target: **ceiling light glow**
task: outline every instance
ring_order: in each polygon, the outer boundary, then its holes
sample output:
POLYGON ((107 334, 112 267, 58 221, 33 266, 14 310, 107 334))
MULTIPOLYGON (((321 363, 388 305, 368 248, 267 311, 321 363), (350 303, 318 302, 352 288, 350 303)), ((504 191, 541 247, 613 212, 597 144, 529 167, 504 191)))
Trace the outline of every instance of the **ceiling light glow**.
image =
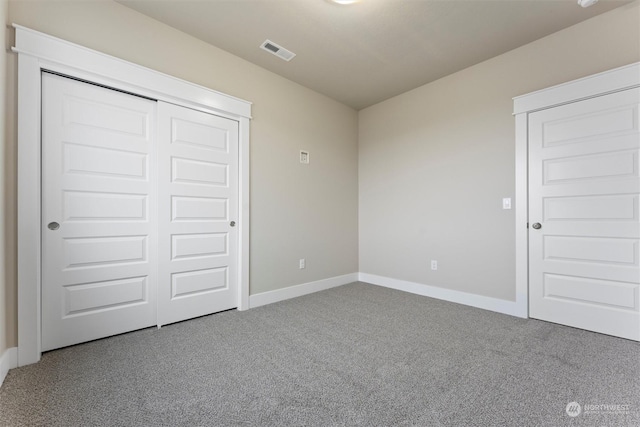
POLYGON ((598 0, 578 0, 578 4, 582 7, 585 8, 589 7, 598 2, 598 0))
POLYGON ((360 0, 329 0, 332 2, 341 5, 347 5, 356 3, 360 0))

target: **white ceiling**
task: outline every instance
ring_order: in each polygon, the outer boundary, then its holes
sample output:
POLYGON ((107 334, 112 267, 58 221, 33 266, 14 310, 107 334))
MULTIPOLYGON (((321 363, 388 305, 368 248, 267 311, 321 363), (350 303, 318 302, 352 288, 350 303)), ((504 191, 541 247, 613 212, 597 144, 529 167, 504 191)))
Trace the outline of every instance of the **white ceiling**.
POLYGON ((122 4, 287 78, 357 109, 366 107, 480 62, 627 3, 632 0, 601 0, 592 7, 584 9, 573 0, 361 0, 357 4, 342 6, 323 0, 117 0, 122 4), (266 38, 298 54, 292 61, 286 62, 258 47, 266 38))

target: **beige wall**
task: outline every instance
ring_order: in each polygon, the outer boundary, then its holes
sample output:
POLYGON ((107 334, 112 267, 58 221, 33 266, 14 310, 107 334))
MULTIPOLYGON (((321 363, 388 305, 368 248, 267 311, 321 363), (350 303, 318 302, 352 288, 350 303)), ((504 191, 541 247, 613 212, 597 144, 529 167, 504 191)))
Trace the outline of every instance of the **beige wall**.
POLYGON ((363 110, 359 112, 359 181, 360 271, 367 273, 508 300, 515 300, 514 243, 514 210, 501 210, 502 197, 514 197, 514 120, 512 116, 512 97, 640 60, 640 5, 636 2, 584 22, 492 59, 363 110), (439 260, 439 271, 430 271, 430 259, 439 260))
MULTIPOLYGON (((339 103, 111 1, 13 1, 9 2, 9 17, 12 22, 68 40, 253 102, 253 118, 251 125, 251 292, 254 294, 358 271, 357 244, 357 112, 339 103), (298 163, 299 149, 309 150, 311 162, 307 167, 298 163), (305 270, 298 270, 298 259, 305 257, 307 266, 305 270)), ((15 204, 15 175, 8 177, 11 183, 8 205, 15 204)), ((15 315, 10 315, 7 323, 12 334, 15 329, 15 315)), ((11 268, 15 268, 15 253, 7 253, 11 268)), ((15 289, 14 279, 7 287, 15 289)), ((15 306, 15 296, 8 305, 15 306)), ((8 345, 17 345, 14 338, 8 345)), ((16 228, 11 221, 8 227, 16 228)))
MULTIPOLYGON (((7 167, 9 160, 5 121, 6 115, 7 93, 6 75, 7 65, 7 31, 0 31, 2 51, 0 55, 0 358, 7 348, 13 346, 15 341, 13 322, 8 321, 9 313, 13 313, 13 308, 8 306, 14 299, 7 294, 13 289, 13 284, 9 285, 7 274, 6 262, 7 246, 8 242, 5 229, 8 225, 7 220, 9 216, 6 212, 9 207, 5 193, 5 184, 9 180, 8 172, 12 169, 7 167)), ((8 0, 0 0, 0 21, 3 25, 7 22, 8 10, 8 0)))

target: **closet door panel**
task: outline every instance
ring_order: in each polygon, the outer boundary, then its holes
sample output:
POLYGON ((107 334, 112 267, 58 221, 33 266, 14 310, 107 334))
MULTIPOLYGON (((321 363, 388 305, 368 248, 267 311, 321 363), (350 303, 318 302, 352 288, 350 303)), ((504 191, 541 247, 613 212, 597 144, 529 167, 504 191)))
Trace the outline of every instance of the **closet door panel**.
POLYGON ((156 320, 157 226, 156 222, 155 157, 156 102, 56 75, 44 73, 42 79, 42 263, 42 350, 49 350, 154 325, 156 320))
POLYGON ((238 199, 238 123, 232 120, 170 104, 159 103, 158 109, 159 119, 159 243, 159 275, 158 325, 162 325, 237 307, 237 229, 232 222, 237 221, 238 199))

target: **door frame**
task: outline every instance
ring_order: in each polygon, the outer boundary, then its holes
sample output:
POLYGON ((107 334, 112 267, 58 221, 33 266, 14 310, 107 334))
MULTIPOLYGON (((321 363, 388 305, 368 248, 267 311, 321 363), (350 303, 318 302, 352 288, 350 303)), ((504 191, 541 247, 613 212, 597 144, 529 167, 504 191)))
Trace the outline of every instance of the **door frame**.
POLYGON ((528 183, 529 179, 528 136, 528 114, 538 111, 634 88, 640 87, 640 62, 638 62, 537 91, 513 98, 516 128, 515 145, 515 237, 516 304, 523 317, 528 317, 529 285, 529 253, 528 222, 529 206, 528 183))
POLYGON ((234 120, 239 123, 239 172, 238 271, 238 310, 249 309, 249 158, 249 127, 251 116, 251 103, 175 77, 14 24, 16 41, 12 51, 18 54, 18 203, 17 207, 18 221, 17 237, 18 245, 18 367, 40 361, 41 354, 41 191, 41 73, 46 70, 125 92, 198 110, 234 120))

